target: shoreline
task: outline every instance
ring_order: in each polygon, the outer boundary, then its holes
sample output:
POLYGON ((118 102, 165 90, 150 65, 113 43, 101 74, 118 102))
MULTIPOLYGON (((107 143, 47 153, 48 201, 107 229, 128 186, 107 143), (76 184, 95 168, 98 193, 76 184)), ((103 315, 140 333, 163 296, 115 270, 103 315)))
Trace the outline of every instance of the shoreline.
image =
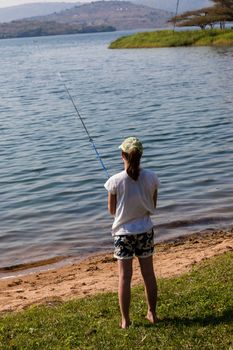
MULTIPOLYGON (((41 259, 28 261, 4 266, 0 266, 0 281, 7 279, 14 278, 21 276, 27 275, 36 272, 38 273, 53 269, 60 268, 73 263, 77 263, 99 255, 111 254, 113 248, 113 244, 111 248, 106 248, 97 252, 87 252, 84 254, 79 255, 75 254, 74 255, 70 254, 57 255, 49 257, 45 257, 41 259)), ((211 233, 220 232, 228 232, 233 230, 233 225, 226 225, 226 226, 211 228, 205 228, 199 231, 194 231, 183 233, 181 231, 179 235, 164 236, 164 238, 160 235, 155 234, 155 238, 154 242, 156 248, 158 245, 169 244, 175 244, 179 241, 183 241, 195 236, 199 237, 211 233)), ((160 226, 155 226, 155 233, 156 229, 160 226)))
MULTIPOLYGON (((0 266, 0 282, 3 280, 20 277, 28 275, 35 273, 45 272, 54 269, 58 269, 66 266, 72 264, 77 264, 83 261, 89 260, 93 257, 104 256, 112 253, 112 250, 110 248, 97 252, 90 252, 85 254, 77 255, 57 255, 46 258, 46 257, 38 260, 34 260, 10 265, 0 266)), ((169 236, 162 239, 162 237, 155 234, 155 242, 154 240, 155 247, 162 245, 175 245, 179 242, 182 242, 194 237, 200 238, 201 236, 218 232, 232 232, 233 236, 233 226, 232 225, 228 226, 212 228, 207 228, 199 231, 193 232, 180 233, 180 235, 169 236)))
MULTIPOLYGON (((75 298, 79 298, 105 292, 117 292, 118 283, 117 262, 113 257, 112 252, 96 254, 75 262, 71 260, 69 264, 54 267, 47 265, 47 270, 43 271, 37 271, 23 270, 23 274, 14 277, 4 278, 0 280, 0 313, 19 311, 35 304, 51 304, 64 301, 75 298)), ((153 258, 156 274, 158 278, 167 278, 180 275, 191 270, 192 267, 204 260, 222 254, 227 251, 233 251, 233 227, 228 230, 209 230, 180 237, 163 242, 155 244, 155 253, 153 258)), ((137 259, 134 259, 134 272, 132 285, 137 285, 142 283, 137 259)))
POLYGON ((233 47, 233 31, 229 28, 223 29, 215 28, 217 29, 193 30, 189 30, 175 31, 166 29, 158 31, 144 32, 140 32, 133 34, 125 36, 120 37, 110 43, 109 48, 112 49, 131 49, 162 48, 187 47, 191 47, 212 46, 216 47, 220 46, 233 47))

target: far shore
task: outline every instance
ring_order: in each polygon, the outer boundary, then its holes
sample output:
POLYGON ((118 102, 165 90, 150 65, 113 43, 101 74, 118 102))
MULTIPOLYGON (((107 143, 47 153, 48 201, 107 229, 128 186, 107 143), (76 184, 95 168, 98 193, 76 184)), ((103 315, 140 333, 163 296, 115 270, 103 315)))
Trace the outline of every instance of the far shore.
MULTIPOLYGON (((22 275, 0 280, 0 312, 2 313, 22 310, 34 304, 48 304, 58 300, 63 301, 77 298, 81 298, 98 293, 109 292, 116 292, 118 283, 117 262, 113 257, 112 252, 95 255, 78 262, 72 262, 43 271, 25 272, 24 270, 22 275)), ((199 233, 181 237, 167 242, 156 244, 156 252, 154 256, 154 262, 157 278, 167 278, 180 275, 191 270, 193 266, 204 260, 228 251, 233 251, 233 228, 226 230, 210 230, 199 233)), ((133 285, 142 284, 137 258, 134 261, 134 270, 133 285)))

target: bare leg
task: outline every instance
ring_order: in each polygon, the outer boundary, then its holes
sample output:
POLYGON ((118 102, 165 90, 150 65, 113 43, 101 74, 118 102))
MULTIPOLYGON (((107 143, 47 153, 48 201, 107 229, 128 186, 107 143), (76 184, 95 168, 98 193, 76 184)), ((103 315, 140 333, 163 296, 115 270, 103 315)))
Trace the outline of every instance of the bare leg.
POLYGON ((119 258, 118 262, 119 276, 119 287, 118 292, 119 302, 121 313, 122 318, 121 325, 122 328, 128 328, 130 324, 129 310, 130 306, 131 293, 131 289, 132 267, 132 259, 128 259, 120 260, 119 258))
POLYGON ((147 299, 148 306, 148 310, 146 318, 152 323, 155 324, 158 320, 156 315, 157 293, 157 286, 156 279, 153 266, 153 258, 151 255, 150 257, 144 258, 139 258, 139 261, 142 275, 144 280, 147 299))

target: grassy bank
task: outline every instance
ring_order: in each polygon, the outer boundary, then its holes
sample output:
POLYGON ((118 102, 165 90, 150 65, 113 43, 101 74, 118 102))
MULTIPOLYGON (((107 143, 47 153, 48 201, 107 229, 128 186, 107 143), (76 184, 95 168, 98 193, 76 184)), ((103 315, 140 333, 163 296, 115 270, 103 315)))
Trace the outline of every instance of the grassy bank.
POLYGON ((119 317, 117 295, 113 293, 98 295, 94 297, 63 303, 56 299, 45 306, 34 307, 19 313, 5 315, 0 318, 0 349, 6 350, 10 349, 35 350, 60 349, 58 350, 72 349, 76 350, 95 349, 107 350, 112 349, 123 350, 140 349, 168 350, 187 349, 198 350, 202 349, 221 350, 228 350, 233 349, 232 300, 233 281, 232 283, 233 257, 232 253, 227 253, 223 255, 208 261, 197 267, 190 273, 178 278, 166 279, 159 280, 159 292, 158 311, 161 321, 155 326, 148 324, 144 317, 146 310, 144 299, 144 293, 142 287, 138 287, 133 290, 131 311, 133 324, 128 330, 122 330, 118 327, 119 317))
POLYGON ((233 45, 233 30, 230 29, 226 30, 215 29, 213 30, 201 30, 179 31, 166 30, 151 32, 144 32, 122 37, 118 39, 110 44, 109 48, 113 49, 134 48, 145 48, 168 47, 191 46, 216 46, 233 45))

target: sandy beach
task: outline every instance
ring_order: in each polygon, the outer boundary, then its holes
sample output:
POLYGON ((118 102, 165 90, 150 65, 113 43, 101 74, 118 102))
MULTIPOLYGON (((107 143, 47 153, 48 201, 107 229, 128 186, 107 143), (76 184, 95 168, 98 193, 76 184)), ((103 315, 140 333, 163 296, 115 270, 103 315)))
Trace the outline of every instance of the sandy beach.
MULTIPOLYGON (((117 263, 111 252, 89 257, 79 262, 71 263, 61 267, 55 268, 51 268, 48 264, 48 270, 39 272, 31 272, 23 271, 23 274, 15 277, 0 280, 0 312, 2 313, 22 310, 34 304, 40 304, 45 303, 50 304, 55 302, 88 296, 99 293, 106 292, 116 292, 118 283, 117 270, 117 263)), ((157 277, 162 278, 177 276, 191 270, 193 266, 204 260, 223 253, 227 251, 233 251, 233 228, 228 230, 208 231, 179 238, 156 245, 156 252, 154 256, 154 264, 157 277)), ((133 286, 142 283, 137 259, 134 259, 134 267, 133 286)))

